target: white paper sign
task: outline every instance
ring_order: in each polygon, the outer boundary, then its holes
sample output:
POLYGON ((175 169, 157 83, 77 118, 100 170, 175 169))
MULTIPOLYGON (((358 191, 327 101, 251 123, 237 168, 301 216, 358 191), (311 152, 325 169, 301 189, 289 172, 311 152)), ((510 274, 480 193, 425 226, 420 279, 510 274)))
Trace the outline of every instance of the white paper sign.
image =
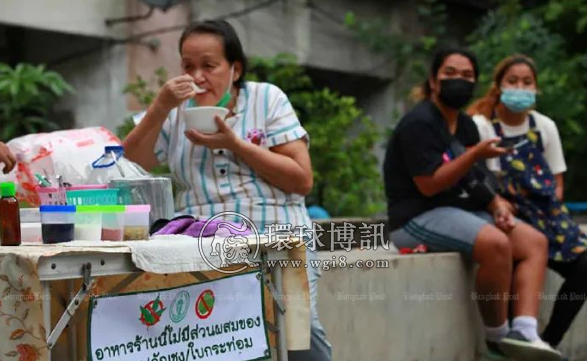
POLYGON ((222 361, 266 359, 270 356, 268 338, 265 326, 262 282, 259 271, 171 289, 129 294, 92 298, 90 310, 88 359, 92 361, 182 361, 199 360, 222 361))

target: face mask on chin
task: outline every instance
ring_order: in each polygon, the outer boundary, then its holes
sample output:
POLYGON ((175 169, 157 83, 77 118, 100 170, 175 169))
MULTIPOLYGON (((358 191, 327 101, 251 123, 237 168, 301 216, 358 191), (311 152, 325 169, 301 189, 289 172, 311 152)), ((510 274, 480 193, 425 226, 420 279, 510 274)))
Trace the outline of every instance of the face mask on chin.
POLYGON ((234 65, 231 66, 229 82, 227 88, 224 94, 216 105, 218 107, 224 107, 224 108, 228 107, 228 105, 230 101, 232 96, 231 93, 231 89, 233 84, 234 70, 234 65))
MULTIPOLYGON (((234 72, 234 65, 231 66, 229 81, 225 92, 218 102, 216 103, 215 107, 220 107, 227 108, 228 104, 229 104, 232 97, 231 93, 231 89, 233 84, 234 72)), ((194 98, 190 98, 188 101, 188 107, 194 107, 198 106, 197 102, 194 98)), ((196 88, 197 90, 197 85, 196 88)))
POLYGON ((459 109, 466 105, 472 98, 475 86, 474 82, 458 78, 451 78, 449 79, 444 79, 440 80, 440 88, 439 99, 447 106, 454 109, 459 109))

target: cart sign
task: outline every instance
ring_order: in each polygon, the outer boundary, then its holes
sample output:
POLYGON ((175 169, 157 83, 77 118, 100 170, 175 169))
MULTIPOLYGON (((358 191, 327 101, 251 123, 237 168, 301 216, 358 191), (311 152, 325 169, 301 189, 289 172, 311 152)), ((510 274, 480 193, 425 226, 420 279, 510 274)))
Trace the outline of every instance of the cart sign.
POLYGON ((201 319, 206 319, 211 315, 215 300, 214 294, 211 289, 207 289, 200 294, 196 303, 195 307, 196 311, 196 315, 201 319))
POLYGON ((217 280, 185 286, 178 288, 137 293, 91 297, 90 304, 88 330, 88 359, 92 361, 102 361, 207 360, 240 360, 244 361, 265 359, 270 357, 268 338, 265 325, 263 288, 259 271, 227 277, 217 280))

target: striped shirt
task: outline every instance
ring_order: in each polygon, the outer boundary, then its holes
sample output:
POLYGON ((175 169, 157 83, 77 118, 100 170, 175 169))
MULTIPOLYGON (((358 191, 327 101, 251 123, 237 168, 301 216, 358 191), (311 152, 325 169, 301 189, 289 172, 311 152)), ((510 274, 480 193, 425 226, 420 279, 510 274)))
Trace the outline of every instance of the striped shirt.
MULTIPOLYGON (((169 165, 178 188, 176 193, 175 208, 178 213, 189 214, 204 217, 211 217, 221 212, 234 212, 244 215, 253 221, 261 233, 266 232, 265 226, 272 224, 290 224, 294 227, 306 225, 310 229, 312 225, 306 210, 304 196, 297 194, 287 193, 268 183, 238 157, 226 149, 211 149, 193 144, 184 134, 185 124, 181 119, 181 113, 176 109, 171 111, 162 128, 155 147, 155 154, 160 163, 169 165)), ((301 125, 289 100, 282 90, 269 83, 246 82, 244 86, 240 89, 233 116, 225 120, 238 137, 267 148, 308 137, 307 133, 301 125)), ((185 103, 179 107, 185 107, 185 103)))

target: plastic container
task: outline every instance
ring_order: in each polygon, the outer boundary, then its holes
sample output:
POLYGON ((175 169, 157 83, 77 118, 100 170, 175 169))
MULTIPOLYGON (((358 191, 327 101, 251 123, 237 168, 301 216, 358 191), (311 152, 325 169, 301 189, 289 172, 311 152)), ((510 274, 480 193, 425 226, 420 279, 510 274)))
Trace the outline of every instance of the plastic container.
POLYGON ((151 204, 150 221, 151 225, 159 219, 172 219, 174 216, 174 200, 171 179, 166 177, 152 177, 150 178, 124 178, 114 179, 110 181, 109 186, 120 190, 119 195, 119 204, 134 205, 151 204))
POLYGON ((65 196, 65 192, 61 191, 56 187, 37 187, 36 192, 39 197, 41 205, 65 205, 67 200, 65 196))
POLYGON ((75 220, 75 230, 74 232, 76 240, 81 240, 100 241, 102 237, 102 223, 103 211, 101 206, 85 206, 77 206, 75 220))
POLYGON ((101 241, 122 241, 124 234, 125 206, 119 205, 111 205, 109 206, 102 206, 102 222, 101 241))
POLYGON ((40 221, 35 223, 21 223, 21 239, 22 243, 42 243, 42 226, 40 221))
POLYGON ((41 219, 42 235, 43 243, 48 244, 52 244, 72 241, 74 238, 75 219, 76 207, 71 205, 43 205, 40 207, 41 219))
POLYGON ((39 223, 41 222, 41 218, 39 208, 21 208, 20 211, 20 219, 21 223, 39 223))
POLYGON ((118 205, 118 196, 119 190, 114 188, 107 189, 105 188, 103 189, 91 189, 69 190, 67 192, 67 203, 71 205, 118 205))
POLYGON ((151 206, 147 204, 147 205, 126 205, 125 217, 124 232, 123 238, 125 241, 140 240, 149 240, 149 218, 151 206))
POLYGON ((109 187, 105 184, 88 184, 86 185, 73 185, 67 188, 67 190, 71 191, 78 190, 93 190, 102 189, 106 189, 109 187))

